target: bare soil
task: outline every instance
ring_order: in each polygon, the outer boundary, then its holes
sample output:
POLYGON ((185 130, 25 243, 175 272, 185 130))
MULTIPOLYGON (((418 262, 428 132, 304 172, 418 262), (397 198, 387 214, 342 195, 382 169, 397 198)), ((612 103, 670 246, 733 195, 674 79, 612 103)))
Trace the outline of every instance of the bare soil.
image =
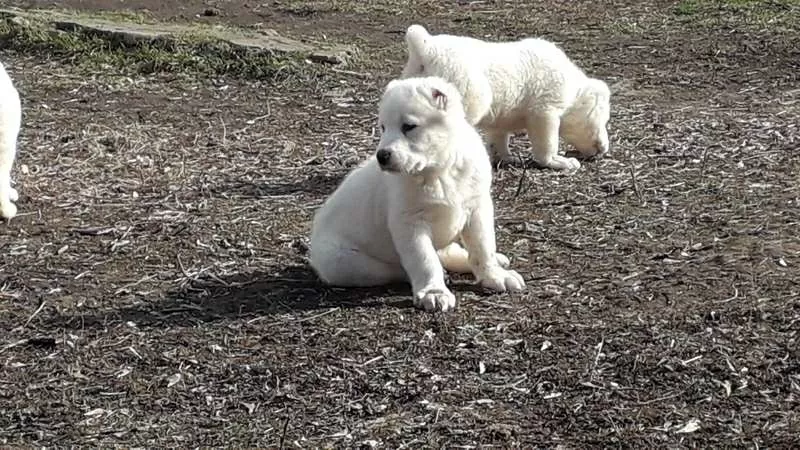
POLYGON ((153 20, 200 20, 275 28, 294 37, 356 44, 362 56, 343 70, 326 67, 278 83, 164 74, 140 75, 77 69, 68 59, 0 50, 24 100, 24 123, 15 173, 21 215, 0 227, 0 443, 11 445, 59 445, 328 447, 791 448, 800 445, 800 158, 799 7, 774 1, 754 9, 720 4, 694 13, 683 3, 660 1, 559 2, 315 2, 31 0, 0 4, 93 10, 144 9, 153 20), (534 168, 523 136, 512 141, 520 162, 497 169, 495 183, 498 246, 530 284, 525 295, 494 295, 473 286, 468 276, 450 279, 460 303, 455 314, 432 315, 413 309, 406 285, 360 291, 323 287, 305 265, 309 226, 314 211, 348 171, 374 151, 376 103, 386 82, 398 73, 405 57, 401 31, 416 21, 433 30, 505 39, 537 34, 558 41, 587 72, 607 80, 614 90, 610 156, 589 162, 574 176, 534 168))

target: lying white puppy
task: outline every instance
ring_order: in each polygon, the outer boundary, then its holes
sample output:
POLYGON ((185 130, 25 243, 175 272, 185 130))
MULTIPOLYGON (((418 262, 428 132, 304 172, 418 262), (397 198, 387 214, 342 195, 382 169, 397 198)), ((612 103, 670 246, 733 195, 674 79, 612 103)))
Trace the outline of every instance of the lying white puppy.
POLYGON ((442 79, 430 77, 395 80, 388 84, 380 103, 379 122, 382 134, 376 155, 351 172, 314 216, 310 244, 310 265, 325 283, 340 286, 372 286, 410 280, 415 306, 430 310, 448 310, 455 307, 455 297, 445 285, 443 268, 463 273, 471 271, 483 286, 500 291, 520 291, 526 286, 518 272, 507 270, 508 258, 496 252, 493 204, 490 194, 491 164, 480 135, 466 120, 460 95, 454 87, 442 79))
POLYGON ((16 154, 17 139, 21 124, 21 105, 19 95, 13 84, 2 63, 0 63, 0 215, 8 220, 18 213, 14 202, 18 200, 18 193, 11 185, 11 172, 16 154))
POLYGON ((405 38, 408 48, 408 59, 400 77, 439 76, 454 84, 464 98, 464 105, 469 122, 486 131, 492 152, 501 159, 509 158, 508 140, 511 133, 526 129, 532 145, 534 157, 537 163, 549 168, 573 171, 580 167, 578 159, 558 155, 559 135, 585 157, 608 152, 609 144, 606 127, 610 114, 610 90, 604 81, 587 77, 555 44, 541 39, 529 39, 513 42, 488 42, 468 37, 448 35, 431 35, 421 25, 412 25, 407 30, 405 38))

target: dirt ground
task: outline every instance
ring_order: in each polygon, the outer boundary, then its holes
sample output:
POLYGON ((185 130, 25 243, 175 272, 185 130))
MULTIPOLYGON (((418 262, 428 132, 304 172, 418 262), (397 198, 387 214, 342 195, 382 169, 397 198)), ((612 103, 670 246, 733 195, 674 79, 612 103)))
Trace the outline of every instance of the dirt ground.
POLYGON ((785 1, 761 5, 658 1, 430 2, 331 2, 23 0, 0 5, 148 10, 154 19, 199 20, 276 28, 295 37, 355 44, 361 57, 344 68, 329 67, 280 83, 237 79, 81 71, 67 59, 0 50, 24 100, 24 123, 16 169, 20 215, 0 228, 0 444, 55 445, 338 447, 788 448, 800 445, 800 232, 800 82, 800 9, 785 1), (468 276, 450 278, 460 304, 455 314, 431 315, 412 308, 407 286, 362 290, 330 289, 319 284, 305 262, 312 213, 349 170, 374 151, 376 103, 384 84, 399 72, 404 58, 403 29, 417 21, 432 30, 506 39, 538 34, 559 42, 584 69, 613 86, 612 152, 570 176, 532 167, 524 135, 512 141, 521 163, 500 167, 494 183, 498 244, 529 283, 525 295, 493 295, 473 286, 468 276))

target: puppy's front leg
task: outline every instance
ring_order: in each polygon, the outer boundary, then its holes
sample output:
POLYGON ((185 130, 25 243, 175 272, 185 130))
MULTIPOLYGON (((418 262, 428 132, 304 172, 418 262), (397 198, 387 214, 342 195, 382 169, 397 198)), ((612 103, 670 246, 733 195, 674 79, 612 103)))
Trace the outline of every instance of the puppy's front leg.
POLYGON ((462 238, 469 255, 469 261, 477 281, 482 285, 487 288, 503 292, 508 291, 522 291, 525 287, 525 282, 521 275, 515 271, 503 268, 499 263, 496 248, 494 225, 493 205, 490 197, 486 196, 482 201, 480 206, 473 212, 462 233, 462 238))
POLYGON ((510 135, 504 130, 492 130, 488 135, 489 148, 493 162, 498 163, 502 161, 510 159, 509 140, 510 135))
POLYGON ((439 310, 446 311, 455 308, 455 297, 445 284, 444 277, 444 271, 432 241, 430 228, 422 223, 412 223, 400 221, 394 223, 390 228, 395 247, 401 259, 401 263, 411 282, 415 306, 423 308, 427 311, 439 310))
POLYGON ((485 75, 479 70, 473 68, 467 71, 464 75, 465 78, 458 83, 464 90, 463 100, 465 113, 467 120, 471 125, 476 126, 482 122, 490 112, 493 99, 492 87, 485 75))
POLYGON ((534 158, 538 164, 552 169, 573 172, 579 169, 581 165, 579 161, 575 158, 558 155, 559 142, 560 116, 554 112, 548 112, 534 115, 528 119, 527 133, 532 146, 534 158))

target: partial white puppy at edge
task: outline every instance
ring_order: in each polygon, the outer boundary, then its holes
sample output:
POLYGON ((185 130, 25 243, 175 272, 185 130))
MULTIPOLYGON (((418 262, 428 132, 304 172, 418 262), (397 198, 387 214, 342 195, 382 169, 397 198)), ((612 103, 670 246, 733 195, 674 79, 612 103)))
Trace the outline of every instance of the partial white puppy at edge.
POLYGON ((589 77, 569 59, 559 47, 546 40, 534 38, 511 42, 490 42, 468 37, 448 35, 431 35, 422 25, 410 25, 405 36, 408 49, 408 59, 400 77, 439 76, 454 84, 462 95, 469 122, 486 131, 492 153, 501 160, 509 158, 508 140, 512 132, 527 130, 536 162, 552 169, 572 171, 581 168, 578 159, 558 155, 559 135, 585 157, 601 155, 610 150, 606 126, 610 116, 610 91, 605 82, 589 77))
POLYGON ((455 297, 445 285, 444 269, 465 273, 472 272, 482 286, 499 291, 519 291, 525 288, 524 280, 516 271, 506 269, 510 260, 496 251, 493 202, 490 194, 491 164, 480 135, 466 120, 460 95, 454 87, 440 78, 412 78, 390 81, 379 104, 379 122, 382 133, 376 154, 351 172, 315 215, 310 240, 310 265, 325 283, 338 286, 365 287, 410 280, 415 305, 428 310, 449 310, 455 308, 455 297))
POLYGON ((18 193, 11 185, 11 173, 16 154, 17 139, 21 124, 21 105, 19 95, 2 63, 0 63, 0 215, 6 219, 11 219, 17 214, 17 208, 14 203, 18 198, 18 193))

